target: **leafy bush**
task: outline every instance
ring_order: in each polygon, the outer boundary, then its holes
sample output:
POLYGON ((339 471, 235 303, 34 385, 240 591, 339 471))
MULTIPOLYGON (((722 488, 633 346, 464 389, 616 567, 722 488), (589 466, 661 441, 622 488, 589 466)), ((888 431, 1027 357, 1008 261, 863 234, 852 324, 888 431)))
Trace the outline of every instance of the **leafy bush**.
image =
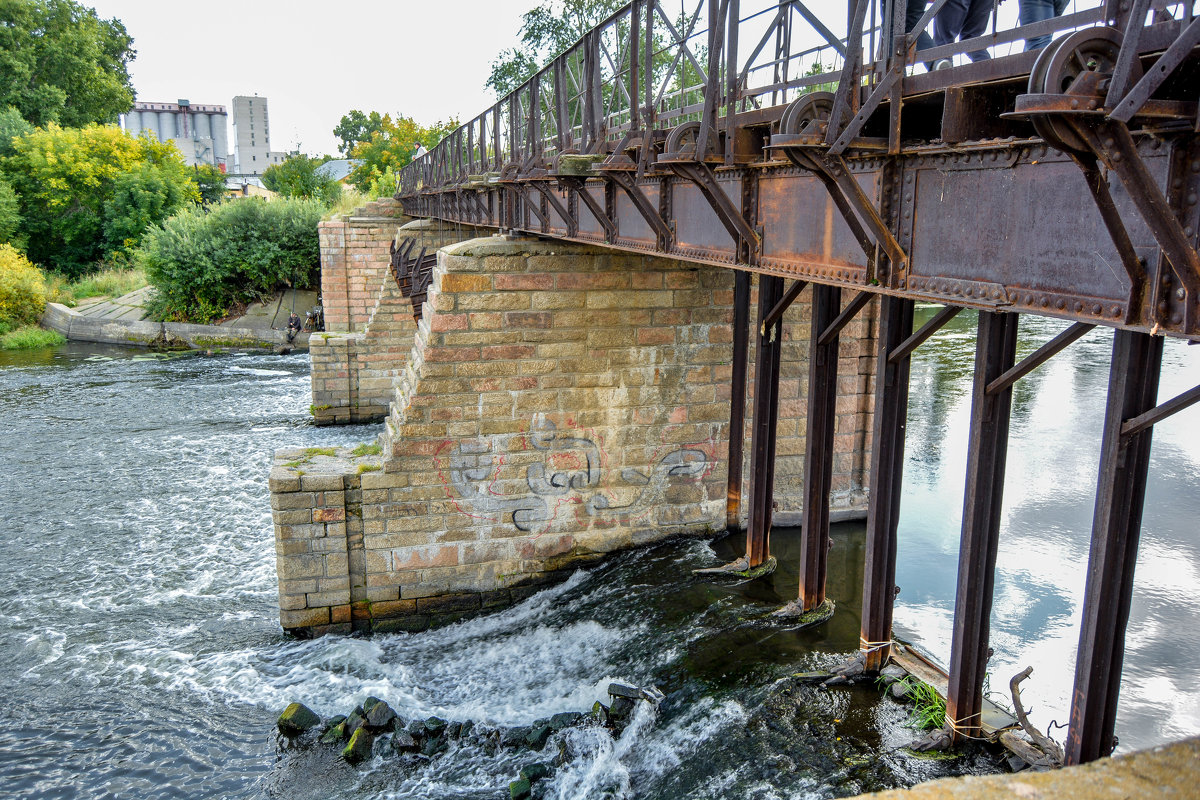
POLYGON ((254 197, 220 203, 206 212, 198 208, 185 210, 146 234, 137 255, 157 293, 155 313, 162 318, 205 323, 228 314, 233 305, 255 301, 284 284, 307 289, 316 283, 319 273, 319 247, 317 227, 325 208, 314 200, 280 199, 269 202, 254 197))
POLYGON ((7 328, 36 324, 40 319, 46 305, 47 291, 44 276, 38 268, 9 244, 0 244, 0 324, 7 328))
POLYGON ((171 142, 161 143, 146 136, 134 137, 113 126, 90 125, 80 129, 66 129, 53 124, 12 140, 12 153, 0 160, 0 168, 20 199, 21 232, 28 246, 28 255, 35 261, 72 278, 94 270, 98 261, 135 245, 147 227, 162 220, 200 196, 180 153, 171 142))
POLYGON ((19 210, 19 199, 10 185, 0 177, 0 243, 12 242, 16 239, 20 226, 21 218, 19 210))
POLYGON ((36 349, 61 345, 66 341, 65 337, 57 331, 44 329, 34 325, 20 327, 10 332, 0 334, 0 349, 7 350, 13 350, 36 349))

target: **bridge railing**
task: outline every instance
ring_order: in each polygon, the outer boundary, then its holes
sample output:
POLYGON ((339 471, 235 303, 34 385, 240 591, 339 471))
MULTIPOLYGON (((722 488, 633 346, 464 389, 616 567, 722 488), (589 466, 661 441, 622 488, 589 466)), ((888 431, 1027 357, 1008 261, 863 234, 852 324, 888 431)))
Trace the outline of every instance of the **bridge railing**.
MULTIPOLYGON (((1015 3, 994 2, 988 33, 972 39, 917 50, 920 31, 931 29, 934 16, 947 0, 931 0, 917 27, 905 32, 907 0, 852 0, 849 10, 838 4, 816 10, 802 0, 763 1, 703 0, 671 10, 661 0, 635 0, 613 14, 501 100, 447 136, 426 155, 402 169, 398 198, 431 189, 449 189, 478 179, 527 177, 552 168, 558 155, 610 153, 630 149, 646 160, 668 131, 684 122, 699 121, 702 155, 724 125, 731 135, 737 115, 758 110, 771 123, 781 115, 780 109, 804 93, 858 85, 863 91, 838 93, 842 112, 855 110, 875 92, 882 94, 898 77, 919 71, 917 65, 943 59, 964 61, 969 53, 987 49, 996 51, 986 77, 1002 77, 1014 68, 1004 56, 1019 54, 1029 39, 1101 24, 1121 24, 1128 11, 1119 0, 1072 0, 1063 16, 1017 27, 1015 3)), ((1196 0, 1153 0, 1146 11, 1147 23, 1167 17, 1189 21, 1196 15, 1196 0)), ((734 136, 725 136, 725 163, 734 163, 734 136)), ((1024 61, 1018 72, 1029 71, 1024 61)))

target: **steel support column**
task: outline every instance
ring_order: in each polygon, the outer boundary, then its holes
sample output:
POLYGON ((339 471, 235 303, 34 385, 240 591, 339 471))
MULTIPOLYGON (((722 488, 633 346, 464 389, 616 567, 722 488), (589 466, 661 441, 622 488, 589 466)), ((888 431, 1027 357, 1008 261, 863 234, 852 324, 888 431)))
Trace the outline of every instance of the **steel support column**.
POLYGON ((1150 456, 1152 427, 1125 436, 1120 432, 1124 422, 1155 407, 1163 350, 1163 338, 1117 329, 1114 339, 1093 526, 1069 730, 1065 751, 1067 764, 1085 763, 1110 754, 1114 746, 1115 719, 1129 613, 1150 456))
POLYGON ((744 455, 746 390, 749 335, 750 331, 749 314, 752 276, 749 272, 738 270, 734 276, 734 299, 733 340, 728 461, 727 502, 727 530, 734 531, 740 527, 740 516, 744 455))
MULTIPOLYGON (((769 556, 768 540, 772 521, 777 419, 779 400, 778 394, 782 336, 782 317, 769 327, 760 330, 756 339, 755 395, 751 446, 752 454, 750 485, 751 501, 747 534, 746 555, 751 569, 763 565, 769 556)), ((784 279, 775 276, 761 275, 759 286, 758 319, 763 320, 782 298, 784 279)))
POLYGON ((967 460, 967 472, 959 560, 946 715, 954 739, 978 735, 989 646, 990 623, 1012 397, 1011 386, 989 396, 987 386, 1014 366, 1018 319, 1016 313, 979 312, 979 318, 967 460))
POLYGON ((876 368, 866 542, 860 640, 866 652, 865 669, 875 672, 886 663, 891 648, 886 643, 891 642, 897 549, 897 532, 903 477, 904 454, 911 360, 908 354, 892 363, 889 354, 909 338, 913 330, 914 300, 884 295, 881 301, 876 368))
POLYGON ((800 565, 800 589, 801 611, 806 612, 816 609, 824 603, 829 547, 829 497, 831 488, 833 448, 836 419, 838 352, 840 337, 834 336, 824 343, 819 342, 821 335, 836 319, 840 310, 840 289, 834 286, 813 284, 809 354, 808 389, 803 522, 800 565))

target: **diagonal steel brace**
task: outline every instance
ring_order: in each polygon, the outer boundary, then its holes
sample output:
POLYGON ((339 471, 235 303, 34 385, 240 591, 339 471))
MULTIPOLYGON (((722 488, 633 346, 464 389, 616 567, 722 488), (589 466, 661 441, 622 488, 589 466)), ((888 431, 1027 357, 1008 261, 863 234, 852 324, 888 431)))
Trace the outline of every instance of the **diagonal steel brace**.
POLYGON ((567 227, 567 235, 573 237, 577 235, 578 229, 578 221, 572 217, 564 207, 557 196, 544 181, 529 181, 528 185, 532 186, 547 202, 566 223, 567 227))
MULTIPOLYGON (((567 176, 558 176, 559 183, 564 186, 585 204, 594 217, 604 228, 606 242, 612 243, 617 238, 617 229, 616 222, 608 216, 605 210, 585 188, 586 179, 581 177, 567 176)), ((578 218, 573 219, 577 232, 578 228, 578 218)))
POLYGON ((790 148, 785 151, 789 159, 798 166, 813 172, 824 184, 847 224, 863 249, 868 261, 869 272, 873 274, 875 261, 875 250, 878 246, 885 251, 894 268, 899 269, 908 263, 908 257, 870 200, 854 178, 844 160, 839 156, 790 148))
POLYGON ((657 248, 664 251, 668 249, 674 238, 673 232, 668 224, 659 213, 658 209, 646 196, 637 185, 630 172, 619 170, 604 172, 603 177, 624 191, 641 215, 655 232, 657 240, 657 248))
MULTIPOLYGON (((1185 291, 1185 330, 1197 330, 1200 294, 1200 254, 1192 245, 1179 220, 1139 154, 1125 123, 1107 120, 1098 120, 1089 123, 1066 113, 1061 117, 1079 134, 1098 160, 1117 176, 1134 202, 1135 207, 1162 250, 1172 271, 1185 291)), ((1129 249, 1127 232, 1124 245, 1113 232, 1116 228, 1104 217, 1124 262, 1128 259, 1122 248, 1129 249)), ((1120 231, 1125 230, 1114 212, 1113 216, 1120 231)), ((1099 208, 1104 215, 1104 206, 1099 208)))
POLYGON ((688 162, 672 161, 665 163, 678 175, 692 182, 701 192, 733 239, 739 246, 739 256, 743 257, 746 263, 757 263, 761 247, 761 240, 757 232, 744 217, 739 209, 722 189, 716 179, 712 169, 708 164, 701 162, 688 162))

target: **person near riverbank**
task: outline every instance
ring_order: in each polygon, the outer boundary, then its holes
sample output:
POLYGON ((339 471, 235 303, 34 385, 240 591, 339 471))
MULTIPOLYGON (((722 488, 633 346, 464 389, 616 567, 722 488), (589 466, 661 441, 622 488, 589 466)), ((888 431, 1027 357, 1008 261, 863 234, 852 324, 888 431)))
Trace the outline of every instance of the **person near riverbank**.
POLYGON ((300 317, 294 310, 288 317, 287 336, 287 341, 290 343, 294 342, 296 336, 302 328, 302 323, 300 317))

